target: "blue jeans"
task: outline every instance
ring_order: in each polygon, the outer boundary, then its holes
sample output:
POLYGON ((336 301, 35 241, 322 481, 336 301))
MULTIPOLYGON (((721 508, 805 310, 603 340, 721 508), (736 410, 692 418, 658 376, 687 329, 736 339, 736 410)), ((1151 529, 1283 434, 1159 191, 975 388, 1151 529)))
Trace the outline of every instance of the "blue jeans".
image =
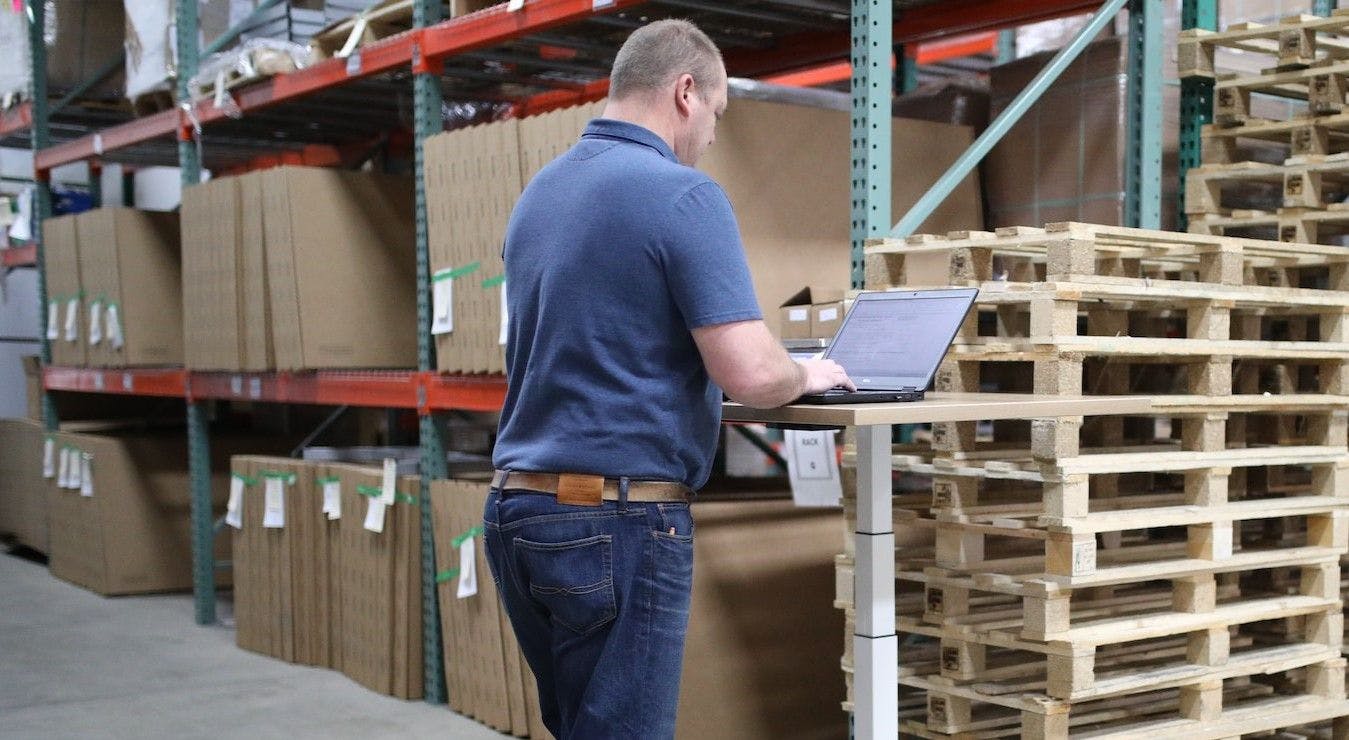
POLYGON ((510 489, 490 491, 484 510, 485 542, 494 581, 524 655, 536 677, 543 722, 558 740, 641 739, 673 738, 692 583, 693 529, 688 503, 631 503, 606 501, 599 507, 561 505, 552 495, 510 489))

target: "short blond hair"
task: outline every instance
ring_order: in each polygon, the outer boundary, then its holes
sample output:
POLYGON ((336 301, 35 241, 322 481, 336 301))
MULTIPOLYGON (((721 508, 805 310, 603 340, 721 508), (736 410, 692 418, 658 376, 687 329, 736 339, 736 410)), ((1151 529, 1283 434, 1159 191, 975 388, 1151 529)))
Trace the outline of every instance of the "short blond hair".
POLYGON ((720 83, 724 70, 721 52, 710 38, 692 22, 679 19, 668 19, 653 22, 634 31, 619 50, 613 65, 610 78, 610 97, 617 99, 654 92, 666 86, 681 74, 690 73, 702 99, 707 100, 714 86, 720 83))

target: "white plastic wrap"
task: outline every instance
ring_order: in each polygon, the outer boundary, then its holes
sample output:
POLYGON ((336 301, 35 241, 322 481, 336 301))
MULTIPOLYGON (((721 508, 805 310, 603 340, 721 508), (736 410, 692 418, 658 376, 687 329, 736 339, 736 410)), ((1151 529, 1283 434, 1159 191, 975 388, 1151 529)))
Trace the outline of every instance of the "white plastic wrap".
POLYGON ((9 3, 0 5, 0 108, 8 107, 21 98, 26 98, 29 94, 31 78, 29 58, 29 43, 27 25, 25 16, 11 10, 9 3))
POLYGON ((175 46, 173 0, 123 0, 126 19, 125 47, 126 51, 126 94, 128 99, 134 100, 148 93, 170 91, 176 72, 174 61, 176 57, 175 46))
POLYGON ((223 104, 224 91, 233 83, 241 79, 251 80, 291 72, 307 66, 311 59, 311 50, 306 46, 277 39, 258 38, 247 41, 241 46, 212 56, 201 63, 197 74, 191 78, 189 86, 194 99, 211 94, 216 96, 218 106, 223 104))

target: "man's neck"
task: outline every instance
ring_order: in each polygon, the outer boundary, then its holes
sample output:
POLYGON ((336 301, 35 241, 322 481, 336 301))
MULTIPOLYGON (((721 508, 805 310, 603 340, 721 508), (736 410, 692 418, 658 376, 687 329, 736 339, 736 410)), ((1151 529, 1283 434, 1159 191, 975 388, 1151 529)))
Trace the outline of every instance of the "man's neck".
POLYGON ((663 140, 673 151, 675 144, 673 135, 674 127, 667 117, 660 113, 653 102, 645 99, 631 99, 616 101, 611 99, 602 114, 603 118, 631 123, 650 130, 663 140))

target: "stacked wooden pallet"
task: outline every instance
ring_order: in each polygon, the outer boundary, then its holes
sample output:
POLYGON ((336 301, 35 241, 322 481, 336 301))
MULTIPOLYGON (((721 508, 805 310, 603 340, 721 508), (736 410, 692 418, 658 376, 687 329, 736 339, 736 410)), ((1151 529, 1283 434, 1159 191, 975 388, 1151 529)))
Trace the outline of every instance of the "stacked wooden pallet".
POLYGON ((1291 16, 1274 25, 1237 24, 1220 33, 1197 30, 1181 32, 1178 57, 1181 76, 1205 76, 1215 79, 1213 122, 1202 131, 1203 165, 1187 174, 1185 207, 1192 233, 1256 236, 1290 242, 1333 243, 1349 231, 1349 136, 1349 11, 1337 10, 1331 17, 1291 16), (1266 66, 1257 74, 1221 73, 1218 53, 1229 49, 1260 59, 1266 66), (1258 109, 1262 97, 1297 101, 1296 113, 1258 109))
MULTIPOLYGON (((933 425, 931 446, 896 447, 894 470, 931 479, 930 496, 896 496, 896 530, 930 529, 934 544, 897 551, 902 727, 923 737, 1073 736, 1221 737, 1335 721, 1336 733, 1349 732, 1344 676, 1340 558, 1349 548, 1349 340, 1349 249, 1059 223, 1044 229, 1019 228, 877 242, 867 248, 867 288, 956 285, 980 287, 978 308, 962 329, 937 378, 938 390, 1154 396, 1156 414, 1135 417, 1063 418, 994 423, 991 435, 972 422, 933 425)), ((839 605, 851 608, 847 554, 839 558, 839 605)))

